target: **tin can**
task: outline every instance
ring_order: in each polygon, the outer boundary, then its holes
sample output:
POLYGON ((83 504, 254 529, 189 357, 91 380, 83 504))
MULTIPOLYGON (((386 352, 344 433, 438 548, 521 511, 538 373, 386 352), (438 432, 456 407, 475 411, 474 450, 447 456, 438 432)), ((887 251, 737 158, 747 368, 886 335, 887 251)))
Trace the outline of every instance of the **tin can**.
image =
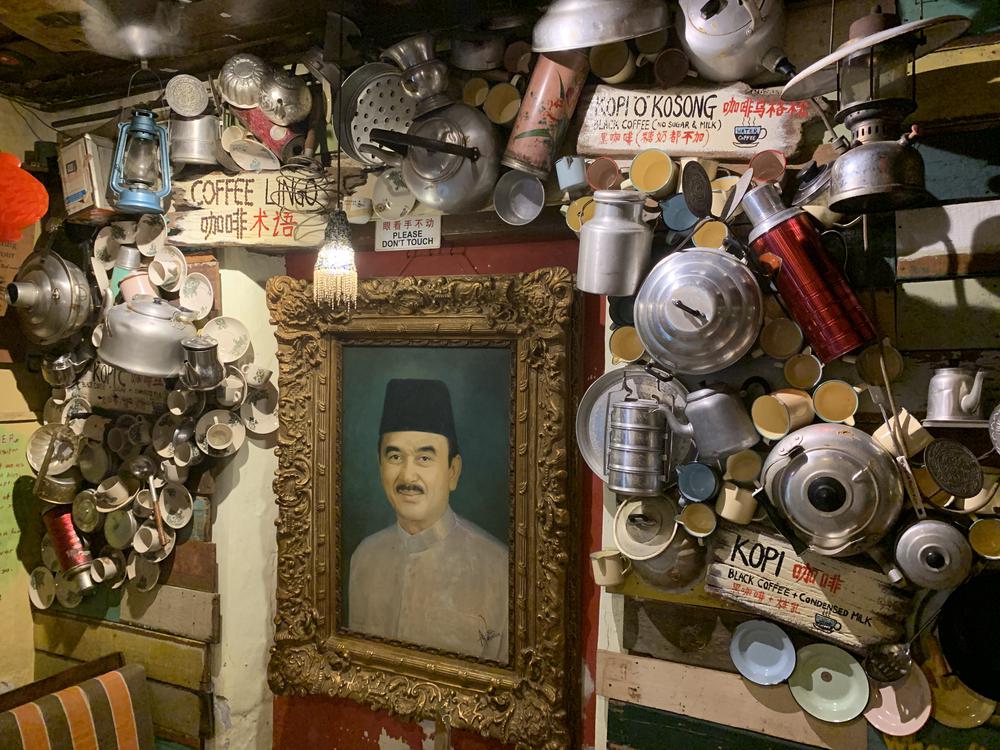
POLYGON ((539 55, 519 110, 505 151, 500 161, 505 165, 543 179, 548 176, 555 156, 568 128, 589 70, 588 57, 581 52, 567 51, 539 55))

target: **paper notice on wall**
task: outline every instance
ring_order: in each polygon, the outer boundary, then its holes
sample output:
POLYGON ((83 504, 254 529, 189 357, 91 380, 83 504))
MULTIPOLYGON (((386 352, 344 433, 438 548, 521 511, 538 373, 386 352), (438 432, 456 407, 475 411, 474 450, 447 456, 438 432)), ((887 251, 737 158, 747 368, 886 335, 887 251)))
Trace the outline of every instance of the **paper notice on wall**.
POLYGON ((30 254, 34 243, 34 231, 30 227, 25 229, 20 240, 13 242, 0 242, 0 316, 5 315, 7 308, 6 286, 16 275, 25 258, 30 254))
POLYGON ((441 225, 442 219, 439 215, 428 217, 411 217, 403 219, 392 220, 376 219, 375 250, 380 251, 413 250, 424 249, 436 249, 441 247, 441 225))
POLYGON ((34 498, 30 496, 33 474, 27 462, 25 450, 29 437, 39 427, 35 422, 0 424, 0 622, 4 623, 0 636, 0 691, 6 688, 25 684, 33 680, 33 627, 28 592, 28 574, 23 561, 19 557, 19 544, 23 555, 32 542, 39 544, 39 539, 28 540, 27 534, 22 545, 22 525, 37 534, 40 522, 37 517, 28 515, 34 511, 34 498), (38 523, 29 525, 28 520, 38 523))

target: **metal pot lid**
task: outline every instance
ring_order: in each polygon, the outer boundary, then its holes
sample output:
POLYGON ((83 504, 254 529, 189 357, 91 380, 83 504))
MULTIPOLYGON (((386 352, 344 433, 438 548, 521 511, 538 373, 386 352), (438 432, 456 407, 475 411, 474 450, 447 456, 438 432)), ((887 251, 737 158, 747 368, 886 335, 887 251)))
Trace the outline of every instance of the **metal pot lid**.
POLYGON ((781 92, 781 100, 792 101, 812 98, 836 90, 838 77, 837 63, 857 53, 889 41, 911 34, 917 58, 940 47, 965 32, 971 24, 971 19, 957 15, 949 15, 903 23, 880 32, 849 41, 829 55, 808 66, 789 81, 781 92))
POLYGON ((905 577, 917 587, 935 590, 953 588, 962 583, 968 575, 972 565, 972 551, 965 535, 956 527, 943 521, 927 519, 913 523, 901 533, 895 547, 895 559, 905 577))
POLYGON ((926 468, 937 485, 950 494, 962 499, 974 497, 983 489, 983 473, 982 468, 975 456, 968 448, 954 440, 938 439, 929 444, 924 452, 924 460, 926 468))
POLYGON ((670 24, 670 12, 663 0, 557 0, 551 3, 543 16, 534 26, 532 47, 534 52, 550 52, 580 49, 634 38, 667 28, 670 24))
MULTIPOLYGON (((682 415, 686 404, 687 390, 677 379, 661 380, 641 367, 633 365, 607 372, 592 383, 581 398, 576 417, 576 435, 578 448, 589 468, 604 481, 609 480, 605 466, 606 454, 606 434, 612 406, 627 399, 649 399, 665 404, 673 404, 674 414, 682 415)), ((686 460, 692 449, 692 441, 688 438, 672 432, 667 435, 667 460, 664 468, 668 477, 673 477, 674 467, 686 460)))
MULTIPOLYGON (((437 152, 414 146, 408 150, 407 160, 417 174, 429 181, 434 182, 448 178, 458 171, 465 160, 463 156, 441 152, 437 152)), ((410 130, 410 135, 458 145, 466 145, 466 139, 462 131, 453 125, 450 120, 436 114, 424 119, 418 120, 410 130)))
POLYGON ((655 557, 667 549, 676 534, 677 526, 676 518, 677 508, 673 502, 664 496, 647 498, 639 498, 627 500, 620 505, 614 519, 613 534, 615 544, 624 556, 634 560, 645 560, 655 557))
POLYGON ((902 506, 902 480, 890 455, 866 433, 844 425, 817 424, 804 427, 780 440, 772 449, 764 464, 761 475, 766 491, 796 531, 818 551, 834 554, 849 544, 885 533, 898 516, 902 506))
POLYGON ((161 298, 146 294, 135 294, 126 304, 127 308, 134 312, 153 317, 165 320, 172 320, 178 313, 183 312, 178 308, 174 307, 165 300, 161 298))
POLYGON ((733 364, 752 348, 762 323, 763 315, 762 293, 754 276, 745 264, 719 249, 694 248, 669 255, 652 269, 640 289, 634 308, 635 326, 641 342, 652 358, 669 370, 685 374, 703 374, 717 372, 733 364))

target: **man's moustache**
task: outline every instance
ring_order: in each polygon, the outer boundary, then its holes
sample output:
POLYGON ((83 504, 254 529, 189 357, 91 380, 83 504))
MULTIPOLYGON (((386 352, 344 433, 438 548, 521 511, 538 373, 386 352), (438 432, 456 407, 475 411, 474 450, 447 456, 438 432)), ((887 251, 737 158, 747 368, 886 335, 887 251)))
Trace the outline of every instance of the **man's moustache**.
POLYGON ((419 485, 405 484, 400 484, 395 487, 395 492, 404 492, 408 491, 413 492, 423 492, 423 488, 419 485))

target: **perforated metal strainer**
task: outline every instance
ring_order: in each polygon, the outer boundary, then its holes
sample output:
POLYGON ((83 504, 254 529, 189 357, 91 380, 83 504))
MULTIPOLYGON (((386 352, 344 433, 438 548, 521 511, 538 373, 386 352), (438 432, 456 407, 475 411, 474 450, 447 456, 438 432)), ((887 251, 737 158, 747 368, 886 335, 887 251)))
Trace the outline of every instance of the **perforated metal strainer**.
POLYGON ((360 67, 345 80, 341 94, 341 100, 333 109, 340 116, 335 119, 337 136, 345 154, 355 160, 370 166, 377 166, 384 163, 377 155, 363 151, 361 147, 365 145, 378 146, 371 140, 370 133, 375 128, 406 133, 413 122, 417 101, 403 90, 400 70, 394 66, 383 63, 371 63, 360 67))

